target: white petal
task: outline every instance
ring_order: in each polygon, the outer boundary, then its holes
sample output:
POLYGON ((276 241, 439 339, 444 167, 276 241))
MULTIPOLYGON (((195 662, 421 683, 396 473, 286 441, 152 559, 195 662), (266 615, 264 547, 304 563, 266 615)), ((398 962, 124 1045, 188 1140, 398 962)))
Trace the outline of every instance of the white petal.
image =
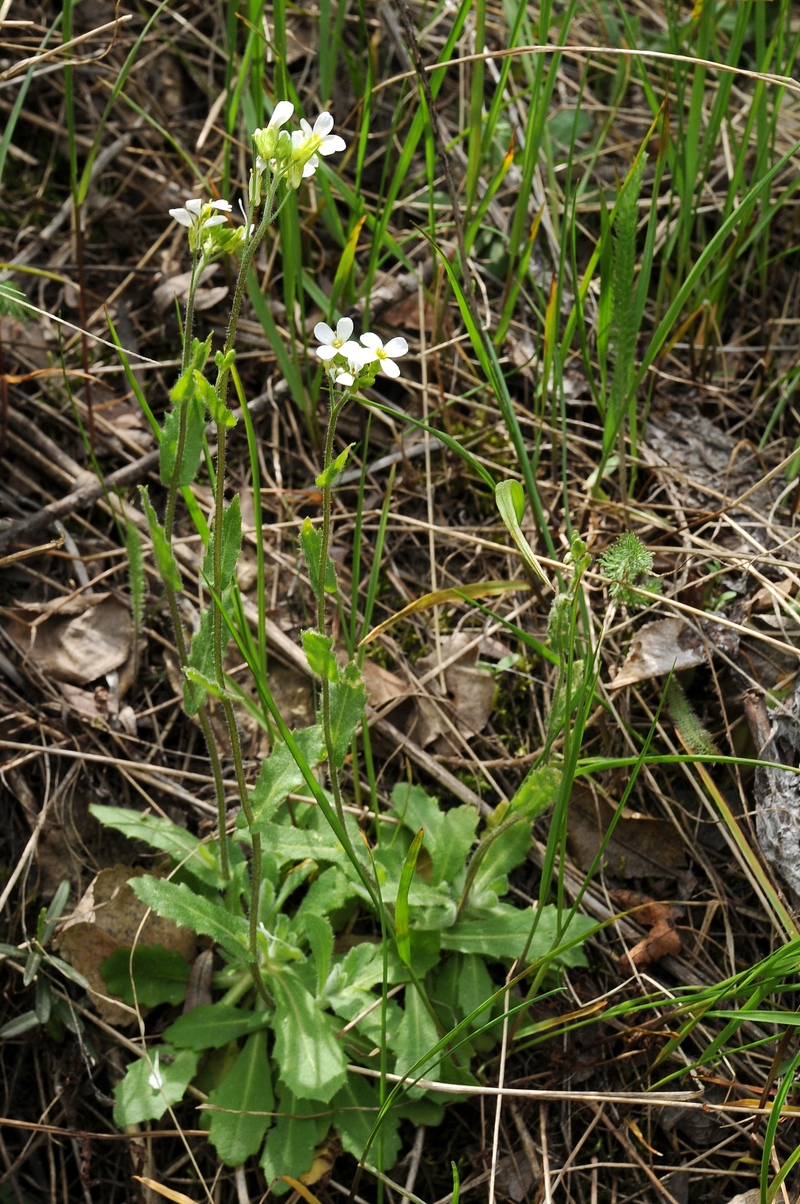
POLYGON ((190 199, 185 202, 185 207, 188 212, 196 216, 199 216, 203 203, 202 199, 190 199))
POLYGON ((227 224, 225 216, 219 214, 217 215, 213 215, 203 221, 200 228, 202 229, 206 229, 217 226, 227 224))
POLYGON ((232 212, 232 206, 229 201, 220 199, 210 202, 212 208, 223 211, 228 213, 232 212))
POLYGON ((364 332, 361 336, 361 342, 366 347, 373 348, 373 349, 382 347, 382 341, 380 337, 371 332, 364 332))
POLYGON ((332 129, 334 124, 334 120, 332 116, 328 111, 323 111, 317 118, 314 125, 313 132, 316 136, 324 137, 329 134, 332 129))
POLYGON ((325 138, 318 148, 318 152, 324 156, 340 151, 346 150, 346 142, 338 135, 331 134, 325 138))
POLYGON ((390 359, 386 359, 381 362, 382 371, 389 377, 396 378, 400 376, 400 369, 394 361, 390 359))
POLYGON ((181 226, 190 227, 194 224, 193 216, 184 208, 169 209, 169 213, 181 226))
POLYGON ((339 353, 346 358, 351 359, 363 349, 354 341, 346 341, 339 349, 339 353))
POLYGON ((315 349, 317 356, 324 361, 333 360, 338 354, 338 350, 331 346, 327 345, 323 345, 315 349))
POLYGON ((294 106, 292 102, 283 100, 277 103, 269 122, 269 127, 275 128, 283 125, 291 118, 294 112, 294 106))
POLYGON ((313 176, 319 163, 319 159, 316 155, 312 155, 308 161, 304 164, 303 169, 302 176, 304 179, 313 176))
POLYGON ((313 131, 309 123, 306 119, 302 118, 300 120, 300 125, 302 133, 304 139, 312 135, 313 131))
POLYGON ((353 322, 350 318, 345 316, 338 320, 336 330, 336 336, 343 342, 350 339, 353 329, 353 322))
POLYGON ((344 372, 340 372, 335 378, 335 383, 339 384, 343 384, 347 386, 352 386, 354 383, 354 378, 350 373, 344 372))
POLYGON ((394 358, 407 354, 408 350, 408 345, 406 339, 401 336, 397 336, 390 339, 385 345, 384 350, 387 356, 394 358))
POLYGON ((320 322, 315 325, 314 330, 314 335, 317 340, 323 344, 332 345, 336 335, 332 328, 325 322, 320 322))

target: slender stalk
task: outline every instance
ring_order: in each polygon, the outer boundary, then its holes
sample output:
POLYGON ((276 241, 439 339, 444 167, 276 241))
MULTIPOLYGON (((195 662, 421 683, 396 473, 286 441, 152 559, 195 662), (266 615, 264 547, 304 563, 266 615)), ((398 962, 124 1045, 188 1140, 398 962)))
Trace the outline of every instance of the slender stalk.
MULTIPOLYGON (((331 528, 332 488, 328 473, 333 459, 333 446, 337 421, 349 392, 336 404, 331 389, 331 406, 326 435, 323 464, 323 486, 322 507, 323 519, 320 544, 320 558, 318 580, 317 615, 318 629, 321 634, 325 634, 325 579, 331 528)), ((328 761, 329 778, 337 815, 344 828, 345 822, 338 769, 335 764, 330 709, 330 682, 323 677, 321 695, 322 724, 328 761)))
MULTIPOLYGON (((227 884, 230 876, 226 824, 226 809, 224 785, 221 764, 209 718, 207 705, 204 700, 199 707, 198 716, 208 753, 214 782, 219 831, 220 869, 223 879, 227 884)), ((187 412, 184 404, 180 409, 178 439, 174 466, 169 484, 164 526, 166 536, 171 546, 181 466, 185 448, 187 428, 187 412)), ((199 278, 205 262, 194 253, 184 328, 182 355, 182 371, 188 366, 191 346, 195 294, 199 278)), ((176 594, 173 588, 164 582, 179 662, 181 669, 185 669, 188 663, 188 652, 176 594)))

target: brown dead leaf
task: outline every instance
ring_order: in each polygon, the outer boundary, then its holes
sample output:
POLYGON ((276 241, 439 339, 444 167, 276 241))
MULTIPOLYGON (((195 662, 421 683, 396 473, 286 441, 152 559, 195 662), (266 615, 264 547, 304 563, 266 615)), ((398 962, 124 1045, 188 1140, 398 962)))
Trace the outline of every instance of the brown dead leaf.
POLYGON ((20 618, 13 618, 8 622, 7 631, 31 661, 46 675, 77 686, 83 686, 117 669, 128 660, 134 631, 129 609, 110 595, 80 595, 81 611, 73 618, 62 609, 34 623, 18 621, 26 612, 17 607, 13 613, 20 618))
POLYGON ((362 666, 362 676, 368 691, 370 705, 374 708, 378 708, 389 702, 406 695, 409 691, 408 683, 397 675, 370 660, 365 659, 362 666))
POLYGON ((680 955, 682 941, 675 925, 675 911, 671 906, 657 902, 649 897, 633 891, 618 890, 610 892, 611 899, 625 911, 632 911, 634 919, 641 925, 650 929, 649 935, 620 957, 620 966, 623 971, 629 970, 631 963, 636 967, 643 968, 654 964, 666 957, 680 955))
MULTIPOLYGON (((128 884, 128 879, 144 876, 148 871, 142 868, 119 865, 101 871, 94 879, 73 912, 60 927, 57 942, 58 951, 90 982, 89 997, 100 1014, 108 1023, 118 1026, 131 1024, 136 1020, 131 1008, 111 998, 100 970, 102 964, 117 948, 133 948, 141 922, 147 911, 128 884)), ((137 942, 150 946, 160 943, 166 950, 178 952, 189 962, 193 961, 197 940, 193 932, 151 912, 144 924, 137 942)))
POLYGON ((495 690, 495 679, 490 671, 477 665, 479 646, 473 632, 459 631, 441 638, 439 648, 440 656, 434 653, 420 659, 417 666, 425 672, 456 657, 444 670, 444 679, 447 692, 451 697, 457 726, 466 738, 479 734, 486 726, 490 717, 495 690))
POLYGON ((718 646, 730 656, 738 650, 738 639, 733 632, 709 624, 705 639, 692 627, 677 617, 670 617, 646 624, 634 635, 625 662, 609 686, 615 690, 655 677, 668 675, 672 671, 681 671, 707 662, 708 650, 718 646))
MULTIPOLYGON (((673 876, 686 865, 685 848, 673 824, 668 821, 636 814, 627 809, 618 821, 604 851, 601 866, 606 873, 625 879, 667 875, 673 876)), ((591 866, 614 816, 615 808, 601 796, 596 797, 589 788, 576 783, 572 792, 568 819, 567 838, 569 852, 579 867, 586 872, 591 866)))

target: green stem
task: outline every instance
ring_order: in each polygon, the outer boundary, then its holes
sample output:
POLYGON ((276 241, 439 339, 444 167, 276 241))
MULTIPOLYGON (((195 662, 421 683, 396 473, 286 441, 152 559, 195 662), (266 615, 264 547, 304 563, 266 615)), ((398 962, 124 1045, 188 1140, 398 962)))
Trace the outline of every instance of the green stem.
MULTIPOLYGON (((218 816, 220 855, 220 871, 225 883, 229 881, 229 862, 226 830, 226 814, 224 785, 221 765, 209 718, 206 704, 202 703, 198 713, 198 717, 207 747, 214 782, 218 816)), ((180 666, 182 671, 188 663, 188 653, 175 590, 165 582, 164 584, 180 666)))
MULTIPOLYGON (((246 289, 247 277, 255 253, 266 233, 268 227, 278 212, 273 210, 278 179, 273 177, 265 199, 263 215, 253 236, 242 254, 232 302, 223 355, 227 355, 233 349, 236 336, 242 303, 246 289)), ((219 371, 215 387, 217 393, 224 406, 226 402, 230 370, 226 369, 219 371)))
MULTIPOLYGON (((227 884, 230 875, 226 825, 225 793, 221 765, 208 714, 207 705, 204 701, 197 712, 208 753, 214 782, 219 832, 220 868, 223 879, 227 884)), ((179 428, 175 462, 169 484, 164 526, 166 536, 171 546, 182 460, 185 448, 187 428, 187 408, 182 404, 179 416, 179 428)), ((190 355, 195 295, 198 281, 205 265, 204 260, 195 253, 193 257, 192 271, 186 313, 182 354, 182 371, 186 370, 190 355)), ((188 652, 175 591, 165 583, 166 593, 180 666, 183 671, 188 663, 188 652)))
MULTIPOLYGON (((333 459, 333 446, 337 421, 349 392, 336 404, 331 389, 331 405, 326 435, 323 464, 322 514, 323 518, 320 545, 320 559, 318 575, 317 620, 319 633, 324 635, 326 626, 325 613, 325 584, 331 526, 332 488, 328 473, 333 459)), ((344 829, 345 821, 338 769, 335 763, 330 707, 330 682, 326 679, 322 679, 321 704, 322 723, 328 762, 329 779, 337 816, 344 829)))

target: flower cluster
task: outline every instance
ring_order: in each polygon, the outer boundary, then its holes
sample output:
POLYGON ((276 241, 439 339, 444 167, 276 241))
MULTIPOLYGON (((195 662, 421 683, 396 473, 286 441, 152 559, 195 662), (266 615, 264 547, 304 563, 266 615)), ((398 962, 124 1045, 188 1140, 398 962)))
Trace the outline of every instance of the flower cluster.
POLYGON ((177 222, 188 229, 190 249, 196 253, 201 253, 208 263, 223 254, 235 252, 244 240, 245 231, 228 226, 227 216, 232 210, 231 204, 225 200, 204 201, 194 198, 186 201, 184 207, 170 209, 169 213, 177 222))
MULTIPOLYGON (((250 174, 249 201, 250 215, 261 206, 263 193, 268 193, 270 213, 278 184, 283 181, 292 189, 298 189, 303 180, 312 177, 319 166, 320 158, 347 149, 344 140, 332 132, 334 122, 331 113, 323 112, 316 118, 313 127, 305 119, 300 119, 300 129, 290 132, 282 128, 294 114, 294 104, 281 100, 276 106, 267 126, 254 131, 255 162, 250 174)), ((233 209, 227 200, 205 202, 199 199, 189 199, 182 208, 170 209, 170 215, 188 229, 190 247, 193 252, 202 254, 207 262, 223 254, 235 252, 252 236, 254 223, 245 215, 244 227, 230 227, 226 216, 233 209)))
POLYGON ((267 127, 254 130, 253 138, 256 154, 255 166, 251 174, 250 201, 254 207, 260 203, 265 174, 269 168, 275 180, 285 179, 291 188, 298 189, 303 179, 313 176, 319 164, 319 157, 345 150, 346 144, 339 135, 332 134, 334 121, 331 113, 323 112, 317 117, 313 127, 304 119, 300 120, 300 129, 290 133, 282 128, 293 115, 294 107, 291 102, 282 101, 277 104, 267 127))
POLYGON ((394 361, 409 351, 407 341, 399 336, 392 338, 384 345, 380 337, 370 332, 363 332, 359 342, 352 339, 353 323, 350 318, 344 317, 337 322, 335 330, 323 321, 314 326, 314 334, 321 345, 315 351, 325 364, 334 384, 350 388, 357 384, 372 384, 379 370, 392 378, 400 377, 400 369, 394 361))

